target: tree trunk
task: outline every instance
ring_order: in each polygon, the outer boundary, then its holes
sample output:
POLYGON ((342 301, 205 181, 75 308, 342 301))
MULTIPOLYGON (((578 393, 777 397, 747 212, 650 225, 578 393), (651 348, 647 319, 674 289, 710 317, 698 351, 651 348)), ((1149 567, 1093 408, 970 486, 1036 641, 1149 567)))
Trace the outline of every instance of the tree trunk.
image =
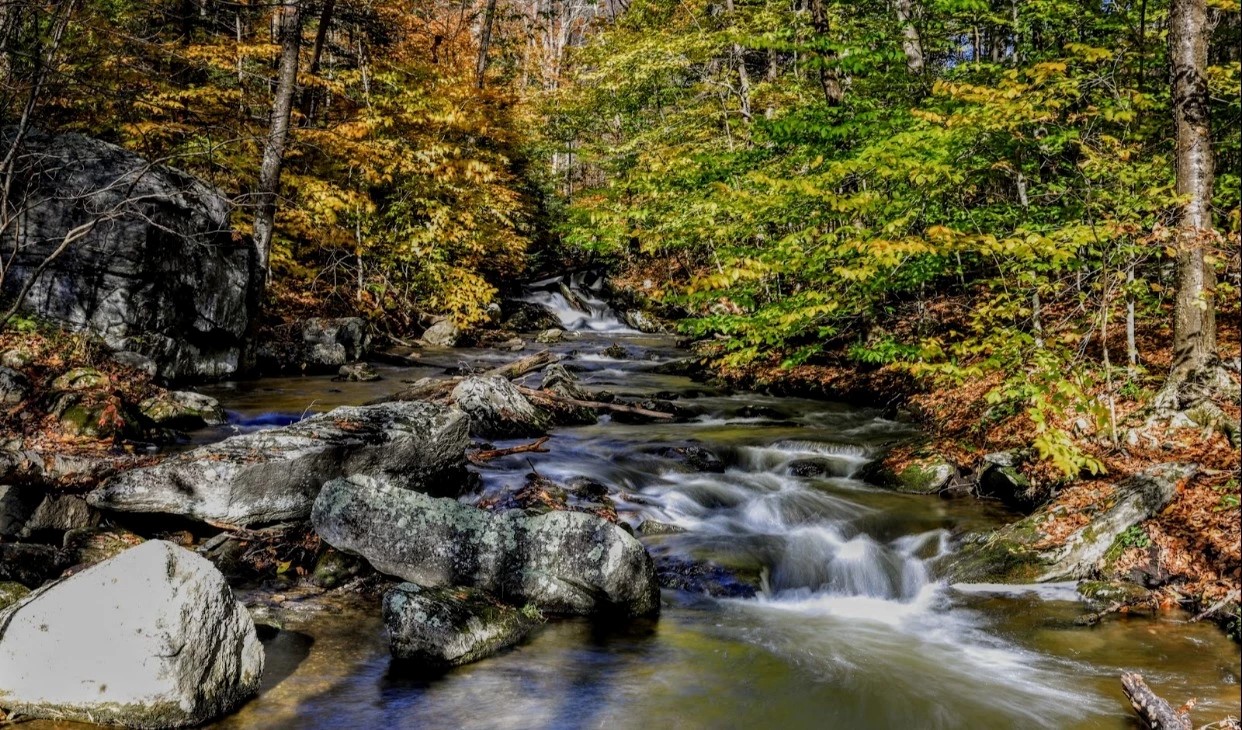
POLYGON ((913 22, 913 0, 895 0, 894 6, 898 22, 901 28, 903 50, 906 56, 908 69, 915 75, 921 75, 924 68, 924 59, 920 36, 913 22))
MULTIPOLYGON (((840 106, 844 100, 844 92, 835 66, 831 68, 826 67, 824 61, 835 61, 837 54, 831 50, 822 54, 818 67, 818 74, 820 83, 827 105, 831 107, 840 106)), ((824 10, 822 0, 810 0, 810 7, 812 18, 812 26, 817 36, 826 37, 830 31, 827 16, 824 10)))
MULTIPOLYGON (((322 54, 332 22, 335 0, 324 0, 320 16, 308 70, 310 75, 315 76, 319 75, 322 54)), ((301 96, 301 110, 304 117, 304 126, 308 127, 313 125, 320 97, 320 91, 318 87, 313 86, 304 90, 301 96)))
POLYGON ((483 89, 485 82, 485 75, 488 63, 488 54, 496 7, 496 0, 487 0, 480 35, 479 48, 477 64, 477 87, 483 89))
POLYGON ((1206 250, 1214 240, 1211 209, 1214 167, 1208 112, 1208 92, 1206 78, 1208 30, 1205 0, 1173 0, 1169 25, 1169 38, 1172 69, 1172 100, 1177 139, 1176 164, 1176 193, 1184 202, 1178 220, 1176 236, 1177 266, 1177 287, 1174 316, 1173 367, 1170 380, 1176 382, 1210 365, 1216 356, 1216 341, 1214 301, 1215 271, 1205 259, 1206 250))
POLYGON ((270 267, 270 253, 280 180, 293 100, 295 94, 301 44, 302 14, 301 0, 292 0, 279 8, 281 53, 276 89, 256 194, 257 209, 253 225, 255 251, 260 276, 265 286, 270 267))
MULTIPOLYGON (((740 44, 734 43, 731 47, 731 53, 738 65, 738 71, 739 87, 738 91, 740 112, 745 121, 752 122, 752 116, 750 98, 750 82, 746 64, 745 51, 740 44)), ((733 0, 726 0, 726 11, 731 18, 735 13, 733 0)))

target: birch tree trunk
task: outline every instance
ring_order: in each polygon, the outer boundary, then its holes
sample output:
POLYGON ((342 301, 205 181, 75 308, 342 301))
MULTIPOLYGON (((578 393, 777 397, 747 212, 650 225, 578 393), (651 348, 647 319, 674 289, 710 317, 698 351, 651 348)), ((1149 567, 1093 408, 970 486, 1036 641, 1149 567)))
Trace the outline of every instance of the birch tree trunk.
POLYGON ((924 56, 919 33, 913 22, 914 8, 913 0, 895 0, 894 6, 898 22, 901 28, 902 38, 902 46, 906 57, 909 70, 916 75, 921 75, 924 68, 924 56))
POLYGON ((1208 36, 1206 0, 1173 0, 1169 23, 1169 38, 1172 69, 1171 90, 1177 141, 1176 162, 1176 193, 1184 202, 1178 221, 1175 246, 1177 253, 1177 286, 1174 315, 1173 364, 1170 381, 1178 382, 1210 365, 1216 356, 1216 338, 1214 302, 1215 274, 1213 267, 1205 259, 1206 251, 1214 239, 1211 208, 1214 168, 1208 112, 1208 91, 1205 76, 1208 36))

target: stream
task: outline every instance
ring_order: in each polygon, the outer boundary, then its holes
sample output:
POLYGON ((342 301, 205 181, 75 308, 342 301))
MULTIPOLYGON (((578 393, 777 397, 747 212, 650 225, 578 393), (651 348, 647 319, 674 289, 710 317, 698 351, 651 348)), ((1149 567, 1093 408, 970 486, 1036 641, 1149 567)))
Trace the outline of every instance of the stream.
MULTIPOLYGON (((556 292, 534 292, 531 298, 554 307, 577 336, 552 348, 565 353, 587 389, 631 397, 673 392, 698 415, 687 424, 625 425, 603 417, 598 425, 554 430, 548 452, 509 456, 480 468, 483 497, 519 483, 532 467, 558 482, 585 475, 611 486, 622 519, 635 526, 652 519, 685 531, 641 538, 654 555, 707 560, 764 582, 756 598, 715 598, 667 589, 660 620, 605 625, 582 619, 551 620, 518 648, 436 677, 410 677, 391 668, 379 609, 339 607, 295 613, 267 644, 267 666, 261 695, 215 726, 227 728, 527 728, 560 727, 1135 728, 1117 679, 1124 668, 1141 671, 1157 691, 1176 704, 1196 696, 1195 719, 1201 724, 1240 714, 1238 648, 1211 623, 1187 623, 1188 616, 1112 618, 1091 629, 1073 624, 1083 610, 1071 585, 956 588, 933 581, 932 564, 951 547, 951 534, 1014 519, 996 503, 897 494, 858 479, 858 470, 885 445, 909 436, 911 426, 884 419, 878 411, 819 401, 720 391, 678 376, 656 374, 655 365, 682 355, 671 338, 628 331, 606 307, 586 315, 556 292), (724 461, 723 473, 700 473, 658 453, 661 447, 691 444, 708 448, 724 461), (617 342, 631 357, 609 358, 602 351, 617 342)), ((513 352, 424 349, 420 367, 379 366, 383 381, 341 384, 326 377, 270 378, 204 388, 230 411, 231 425, 195 434, 198 442, 297 420, 306 413, 369 401, 420 377, 443 375, 447 369, 481 369, 515 359, 513 352)))

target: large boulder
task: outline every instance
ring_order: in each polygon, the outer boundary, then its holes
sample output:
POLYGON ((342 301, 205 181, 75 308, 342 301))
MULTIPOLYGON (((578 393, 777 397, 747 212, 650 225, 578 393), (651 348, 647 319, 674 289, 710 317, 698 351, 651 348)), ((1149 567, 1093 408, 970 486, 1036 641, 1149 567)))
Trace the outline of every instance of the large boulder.
POLYGON ((212 524, 250 526, 306 519, 320 487, 327 481, 344 475, 365 474, 390 477, 398 486, 457 494, 465 482, 464 450, 469 441, 467 417, 459 411, 424 402, 395 402, 370 406, 338 408, 285 427, 232 437, 182 453, 154 466, 121 473, 88 496, 88 502, 96 508, 115 511, 179 514, 212 524))
POLYGON ((960 550, 949 557, 943 571, 951 581, 971 583, 1024 583, 1083 579, 1096 572, 1109 550, 1128 529, 1160 513, 1176 496, 1179 485, 1194 474, 1195 466, 1172 463, 1154 466, 1119 482, 1089 517, 1089 521, 1062 539, 1052 540, 1046 527, 1057 521, 1059 509, 1055 502, 1046 505, 1028 517, 994 532, 973 533, 966 536, 960 550))
POLYGON ((315 503, 311 521, 320 537, 339 550, 364 556, 378 571, 427 587, 469 586, 490 592, 505 602, 520 605, 530 603, 547 612, 572 614, 617 613, 628 615, 656 614, 660 607, 654 564, 641 544, 621 528, 596 516, 580 512, 557 511, 532 517, 515 510, 495 514, 451 499, 439 499, 364 476, 336 480, 325 485, 315 503))
POLYGON ((412 583, 402 583, 384 595, 383 614, 390 641, 390 649, 393 656, 423 668, 445 668, 477 661, 518 643, 539 623, 536 616, 500 602, 478 589, 458 587, 424 588, 412 583))
POLYGON ((486 438, 512 438, 543 435, 551 423, 548 414, 535 406, 521 394, 511 382, 502 376, 477 376, 464 379, 452 391, 453 401, 470 416, 470 430, 473 435, 486 438))
POLYGON ((248 611, 236 600, 220 573, 207 561, 182 548, 154 539, 22 599, 0 617, 0 707, 30 717, 114 724, 143 728, 162 728, 198 725, 230 711, 258 690, 265 658, 248 611))
MULTIPOLYGON (((30 132, 18 159, 29 160, 17 176, 20 189, 13 191, 12 200, 25 200, 21 226, 8 227, 0 237, 0 253, 13 261, 3 280, 3 297, 15 297, 72 231, 88 225, 87 232, 52 261, 30 287, 20 305, 26 311, 98 334, 111 350, 136 352, 154 359, 163 377, 222 377, 235 373, 245 365, 244 340, 256 308, 255 266, 251 245, 234 237, 230 223, 231 203, 222 192, 180 171, 151 163, 115 145, 76 134, 54 136, 30 132)), ((7 146, 13 134, 12 127, 0 135, 7 146)))

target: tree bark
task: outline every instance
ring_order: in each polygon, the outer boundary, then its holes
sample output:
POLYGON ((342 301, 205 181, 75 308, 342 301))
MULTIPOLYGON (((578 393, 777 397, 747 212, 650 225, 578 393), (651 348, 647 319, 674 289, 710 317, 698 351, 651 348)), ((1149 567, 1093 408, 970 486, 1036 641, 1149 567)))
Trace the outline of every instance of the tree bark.
MULTIPOLYGON (((316 33, 308 71, 311 76, 317 76, 320 70, 322 55, 331 25, 336 0, 324 0, 316 33)), ((313 125, 320 97, 320 89, 314 86, 304 90, 301 96, 301 107, 302 114, 305 118, 304 125, 308 127, 313 125)))
POLYGON ((921 75, 924 68, 924 56, 919 33, 913 22, 914 10, 913 0, 895 0, 894 6, 898 22, 901 28, 903 50, 906 56, 908 69, 915 75, 921 75))
POLYGON ((1173 0, 1169 23, 1172 99, 1177 140, 1176 163, 1176 193, 1183 201, 1176 232, 1177 284, 1174 318, 1172 381, 1180 381, 1210 365, 1216 356, 1215 308, 1214 304, 1215 270, 1205 259, 1207 249, 1214 239, 1211 210, 1214 167, 1208 112, 1208 92, 1206 78, 1208 32, 1206 0, 1173 0))
POLYGON ((479 49, 476 72, 478 88, 483 89, 485 82, 485 75, 488 63, 488 54, 493 26, 496 7, 496 0, 487 0, 480 34, 479 49))
POLYGON ((296 88, 301 44, 302 12, 301 0, 292 0, 279 8, 281 53, 277 79, 277 84, 256 194, 257 209, 254 221, 254 244, 259 273, 264 287, 270 268, 270 255, 279 185, 288 133, 293 100, 296 88))
MULTIPOLYGON (((824 94, 826 104, 831 107, 840 106, 844 100, 844 92, 835 66, 831 68, 827 67, 825 62, 835 61, 837 55, 833 50, 820 54, 821 58, 818 67, 818 74, 821 87, 824 94)), ((822 0, 810 0, 812 26, 817 36, 826 38, 830 30, 827 16, 824 10, 822 0)))
POLYGON ((1193 730, 1193 724, 1188 714, 1175 709, 1165 700, 1154 693, 1139 674, 1128 672, 1122 675, 1121 680, 1123 691, 1137 714, 1153 730, 1193 730))

